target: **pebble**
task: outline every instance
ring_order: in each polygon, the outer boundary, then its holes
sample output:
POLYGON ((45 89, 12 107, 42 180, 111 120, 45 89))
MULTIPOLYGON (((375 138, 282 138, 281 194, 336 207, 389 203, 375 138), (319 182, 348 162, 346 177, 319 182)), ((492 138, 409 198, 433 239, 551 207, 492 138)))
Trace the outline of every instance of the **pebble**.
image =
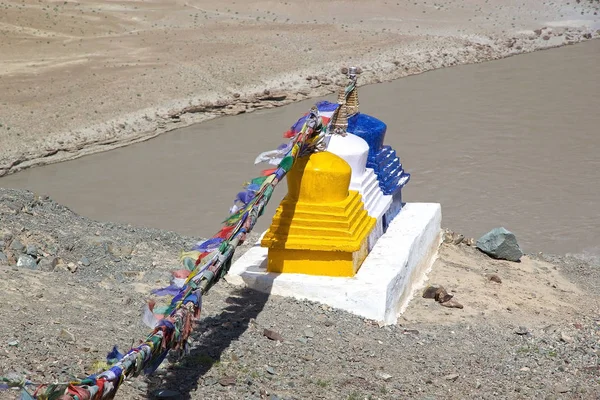
POLYGON ((307 338, 313 338, 314 336, 314 332, 310 330, 305 330, 304 332, 304 336, 307 338))
POLYGON ((457 374, 451 374, 444 376, 444 379, 450 381, 456 381, 458 379, 459 375, 457 374))
POLYGON ((5 245, 6 245, 4 240, 0 240, 0 249, 4 249, 5 245))
POLYGON ((392 377, 390 374, 379 371, 375 373, 376 377, 386 382, 390 381, 392 377))
POLYGON ((560 341, 567 343, 573 343, 574 341, 575 340, 571 337, 567 335, 563 332, 562 332, 560 336, 560 341))
POLYGON ((31 257, 36 257, 38 254, 38 250, 37 246, 33 245, 27 245, 26 250, 26 254, 33 256, 31 257))
POLYGON ((277 374, 276 373, 273 367, 269 366, 267 366, 266 370, 269 374, 273 375, 277 374))
POLYGON ((519 326, 514 332, 518 335, 527 335, 529 332, 527 328, 523 326, 519 326))
POLYGON ((2 252, 0 252, 0 264, 8 263, 8 259, 6 255, 2 252))
POLYGON ((18 346, 19 342, 18 340, 12 340, 12 341, 7 342, 8 346, 14 347, 18 346))
POLYGON ((10 246, 10 249, 15 251, 22 252, 25 248, 25 246, 17 239, 13 241, 10 246))
POLYGON ((17 262, 17 267, 23 267, 31 269, 37 269, 38 266, 35 259, 32 257, 28 255, 20 255, 17 262))
POLYGON ((80 261, 82 265, 86 267, 89 266, 90 266, 91 262, 90 261, 87 257, 83 256, 80 261))
POLYGON ((63 328, 59 333, 58 338, 59 339, 66 342, 74 342, 75 340, 75 336, 70 332, 63 328))
POLYGON ((77 265, 71 262, 67 264, 67 269, 71 272, 73 273, 76 272, 77 268, 77 265))

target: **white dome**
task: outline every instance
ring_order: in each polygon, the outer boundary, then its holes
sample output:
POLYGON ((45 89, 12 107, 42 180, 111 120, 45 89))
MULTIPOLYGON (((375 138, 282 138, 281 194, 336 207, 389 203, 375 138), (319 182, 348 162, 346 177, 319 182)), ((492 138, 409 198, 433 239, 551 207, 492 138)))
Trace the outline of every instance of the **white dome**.
POLYGON ((327 149, 328 151, 341 157, 349 164, 352 170, 352 180, 360 179, 363 176, 365 172, 369 148, 367 142, 363 139, 355 135, 349 133, 345 136, 343 136, 334 134, 330 139, 327 149))

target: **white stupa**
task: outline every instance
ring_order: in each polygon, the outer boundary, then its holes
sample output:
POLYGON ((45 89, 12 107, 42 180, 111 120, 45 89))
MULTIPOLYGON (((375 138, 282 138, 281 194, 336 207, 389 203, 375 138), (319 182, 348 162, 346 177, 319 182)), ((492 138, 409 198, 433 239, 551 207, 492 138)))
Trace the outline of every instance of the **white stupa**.
POLYGON ((369 146, 365 140, 348 132, 345 136, 335 134, 331 136, 327 149, 330 152, 337 155, 345 160, 350 166, 352 170, 350 189, 357 191, 361 194, 364 206, 369 215, 377 220, 375 227, 369 236, 368 245, 369 251, 373 248, 377 240, 383 235, 384 231, 383 216, 389 208, 392 202, 392 195, 384 195, 380 188, 377 178, 372 168, 366 168, 369 146))

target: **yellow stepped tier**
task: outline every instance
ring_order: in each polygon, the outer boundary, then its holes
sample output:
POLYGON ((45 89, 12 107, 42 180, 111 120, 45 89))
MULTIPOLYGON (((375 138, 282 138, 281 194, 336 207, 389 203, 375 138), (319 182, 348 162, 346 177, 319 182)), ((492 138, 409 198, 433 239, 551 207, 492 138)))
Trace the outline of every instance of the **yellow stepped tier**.
POLYGON ((348 190, 351 176, 351 167, 340 157, 328 152, 321 152, 298 160, 287 176, 288 194, 278 207, 272 223, 261 242, 262 246, 269 248, 268 257, 268 271, 282 273, 297 273, 330 276, 354 276, 368 254, 367 241, 369 234, 376 224, 376 220, 368 215, 359 192, 348 190))

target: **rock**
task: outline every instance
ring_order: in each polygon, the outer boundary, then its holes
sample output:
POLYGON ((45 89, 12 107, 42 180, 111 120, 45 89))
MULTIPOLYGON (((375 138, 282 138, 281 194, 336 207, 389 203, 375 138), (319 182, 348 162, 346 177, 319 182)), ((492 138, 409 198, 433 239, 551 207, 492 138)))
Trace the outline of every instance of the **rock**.
POLYGON ((53 271, 56 266, 59 262, 59 259, 56 257, 44 257, 39 261, 38 265, 41 271, 53 271))
POLYGON ((28 255, 24 254, 24 255, 19 256, 17 263, 17 267, 23 267, 31 269, 37 269, 38 267, 36 260, 32 257, 28 255))
POLYGON ((65 329, 64 328, 59 332, 58 339, 63 341, 66 342, 75 342, 75 336, 71 333, 65 329))
POLYGON ((496 283, 501 284, 502 282, 501 278, 497 275, 495 274, 493 274, 489 276, 489 280, 496 283))
POLYGON ((19 342, 18 340, 12 340, 7 343, 9 347, 14 347, 18 346, 19 342))
POLYGON ((278 341, 283 342, 283 337, 277 332, 272 330, 266 329, 264 329, 263 334, 265 336, 269 339, 278 341))
POLYGON ((153 392, 153 396, 158 399, 166 399, 170 400, 183 399, 182 395, 178 392, 173 390, 164 389, 160 389, 153 392))
POLYGON ((453 240, 453 244, 457 245, 461 243, 462 243, 465 238, 464 235, 460 234, 456 234, 453 240))
POLYGON ((450 381, 456 381, 458 379, 459 375, 457 374, 451 374, 444 376, 444 379, 450 381))
POLYGON ((19 252, 23 252, 21 251, 25 250, 25 246, 17 239, 16 239, 11 243, 10 248, 10 249, 19 252))
POLYGON ((0 265, 3 265, 8 264, 8 257, 2 252, 0 252, 0 265))
POLYGON ((557 385, 556 392, 559 393, 567 393, 571 391, 572 390, 568 387, 563 385, 559 385, 558 387, 557 385))
POLYGON ((314 336, 314 332, 310 330, 305 330, 304 333, 303 333, 306 338, 313 338, 314 336))
POLYGON ((445 302, 440 302, 441 305, 448 308, 452 308, 463 309, 464 307, 462 304, 453 299, 445 302))
POLYGON ((543 37, 543 41, 544 40, 546 41, 550 39, 550 36, 546 35, 544 35, 543 37))
POLYGON ((72 273, 76 272, 78 267, 77 266, 77 265, 71 262, 67 264, 67 269, 72 273))
POLYGON ((222 386, 231 386, 236 384, 236 378, 234 377, 223 377, 219 380, 219 384, 222 386))
POLYGON ((512 261, 519 261, 523 254, 518 244, 514 234, 502 227, 498 228, 495 228, 478 239, 476 244, 477 248, 486 254, 494 258, 512 261))
POLYGON ((4 240, 0 240, 0 249, 4 249, 5 248, 6 244, 4 240))
POLYGON ((530 368, 528 367, 524 367, 519 370, 525 372, 531 371, 530 370, 530 368))
POLYGON ((269 366, 267 366, 266 370, 269 374, 273 375, 277 374, 276 373, 273 367, 269 366))
POLYGON ((375 375, 376 375, 376 377, 386 382, 390 381, 392 377, 392 375, 385 373, 381 371, 377 371, 375 375))
POLYGON ((524 336, 522 335, 527 335, 529 332, 527 328, 523 326, 519 326, 514 332, 515 333, 518 335, 524 336))
POLYGON ((90 261, 87 257, 83 256, 80 261, 81 265, 86 266, 84 267, 90 266, 91 262, 90 261))
POLYGON ((423 298, 432 298, 441 303, 447 302, 452 299, 453 295, 448 294, 443 286, 436 286, 432 285, 427 287, 423 293, 423 298))
POLYGON ((571 337, 567 335, 563 332, 561 332, 560 337, 560 341, 561 341, 565 343, 573 343, 574 341, 575 340, 571 337))
POLYGON ((33 245, 27 245, 25 250, 26 254, 30 255, 33 257, 37 257, 38 253, 38 249, 37 246, 33 245))
POLYGON ((9 242, 13 239, 13 237, 12 233, 8 232, 3 234, 3 241, 8 243, 9 242))

